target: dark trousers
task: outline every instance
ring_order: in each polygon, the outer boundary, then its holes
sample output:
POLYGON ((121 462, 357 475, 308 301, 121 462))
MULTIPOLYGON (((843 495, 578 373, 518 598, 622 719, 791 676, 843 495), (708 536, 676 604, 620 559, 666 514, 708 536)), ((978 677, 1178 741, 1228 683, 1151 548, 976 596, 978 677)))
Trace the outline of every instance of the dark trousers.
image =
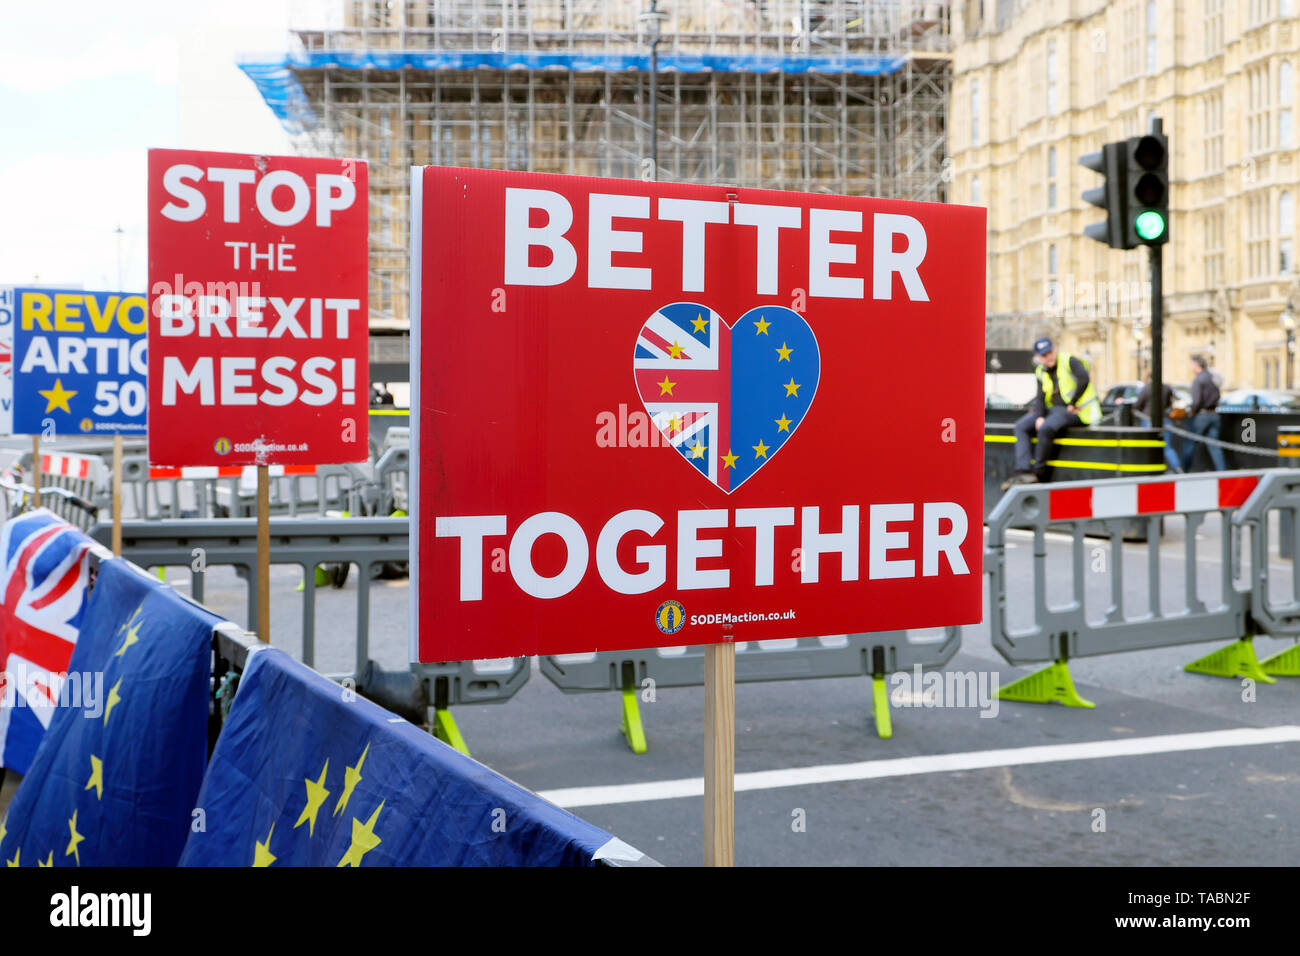
MULTIPOLYGON (((1182 466, 1185 471, 1190 471, 1198 445, 1205 444, 1215 470, 1220 471, 1226 470, 1226 464, 1222 448, 1217 445, 1188 440, 1184 449, 1182 466)), ((1214 412, 1200 412, 1193 417, 1186 429, 1198 435, 1217 440, 1220 434, 1220 416, 1214 412)))
POLYGON ((1020 471, 1036 471, 1040 480, 1047 480, 1051 470, 1045 463, 1052 458, 1055 437, 1065 428, 1082 424, 1080 418, 1061 407, 1048 408, 1041 427, 1035 429, 1037 414, 1033 410, 1017 421, 1014 428, 1016 440, 1015 451, 1015 470, 1020 471), (1037 439, 1036 452, 1031 440, 1036 434, 1037 439))

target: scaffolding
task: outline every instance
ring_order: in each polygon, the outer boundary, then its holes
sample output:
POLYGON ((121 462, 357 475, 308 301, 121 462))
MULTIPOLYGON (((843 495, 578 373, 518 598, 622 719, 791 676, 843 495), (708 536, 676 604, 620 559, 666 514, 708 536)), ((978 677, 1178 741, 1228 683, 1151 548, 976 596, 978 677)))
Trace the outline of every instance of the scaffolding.
POLYGON ((280 60, 241 63, 304 153, 365 158, 371 166, 371 325, 375 330, 407 328, 407 167, 428 164, 744 186, 935 201, 947 198, 946 120, 950 75, 949 4, 890 0, 660 0, 655 18, 649 0, 344 0, 306 14, 314 23, 293 29, 293 48, 280 60), (657 170, 651 162, 650 42, 657 34, 657 170))

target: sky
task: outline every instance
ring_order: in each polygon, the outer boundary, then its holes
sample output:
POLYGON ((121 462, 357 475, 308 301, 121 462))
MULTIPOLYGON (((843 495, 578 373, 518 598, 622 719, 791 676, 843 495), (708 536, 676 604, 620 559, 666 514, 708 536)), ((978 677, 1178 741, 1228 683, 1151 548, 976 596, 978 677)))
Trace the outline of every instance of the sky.
POLYGON ((292 153, 291 141, 235 60, 242 55, 283 54, 290 46, 289 23, 302 13, 287 0, 168 0, 21 2, 0 0, 0 286, 26 284, 143 292, 147 282, 146 151, 151 147, 182 147, 276 154, 292 153))

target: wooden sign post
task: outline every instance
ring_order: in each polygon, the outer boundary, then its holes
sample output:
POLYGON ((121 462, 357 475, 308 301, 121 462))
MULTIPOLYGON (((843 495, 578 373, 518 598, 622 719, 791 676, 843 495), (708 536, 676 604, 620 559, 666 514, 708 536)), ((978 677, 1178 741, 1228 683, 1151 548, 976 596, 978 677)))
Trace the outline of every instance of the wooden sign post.
POLYGON ((33 508, 40 508, 41 453, 40 448, 40 437, 38 433, 33 433, 32 438, 33 459, 32 480, 32 486, 33 490, 32 501, 33 508))
POLYGON ((704 778, 704 865, 734 867, 735 684, 735 646, 728 635, 727 642, 707 645, 705 649, 705 755, 704 778))
POLYGON ((263 642, 270 643, 269 578, 269 471, 268 465, 257 465, 257 605, 258 609, 257 634, 263 642))
POLYGON ((112 534, 111 539, 112 551, 115 556, 122 556, 122 531, 121 526, 122 504, 122 476, 123 438, 120 433, 114 435, 112 466, 112 534))

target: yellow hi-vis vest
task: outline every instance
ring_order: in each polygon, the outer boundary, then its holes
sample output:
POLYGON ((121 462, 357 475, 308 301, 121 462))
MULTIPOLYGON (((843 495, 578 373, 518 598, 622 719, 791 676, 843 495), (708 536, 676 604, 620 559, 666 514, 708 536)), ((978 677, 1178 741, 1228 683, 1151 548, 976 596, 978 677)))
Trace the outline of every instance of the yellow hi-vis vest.
MULTIPOLYGON (((1100 417, 1101 411, 1099 401, 1090 375, 1089 385, 1075 403, 1081 422, 1085 425, 1091 425, 1100 417)), ((1064 401, 1068 402, 1077 389, 1077 384, 1070 367, 1071 354, 1059 351, 1055 368, 1060 392, 1064 401)), ((1053 393, 1052 381, 1046 369, 1041 365, 1036 365, 1035 374, 1042 388, 1045 398, 1045 404, 1049 409, 1052 405, 1053 393)), ((1087 369, 1086 359, 1079 358, 1087 369)))

